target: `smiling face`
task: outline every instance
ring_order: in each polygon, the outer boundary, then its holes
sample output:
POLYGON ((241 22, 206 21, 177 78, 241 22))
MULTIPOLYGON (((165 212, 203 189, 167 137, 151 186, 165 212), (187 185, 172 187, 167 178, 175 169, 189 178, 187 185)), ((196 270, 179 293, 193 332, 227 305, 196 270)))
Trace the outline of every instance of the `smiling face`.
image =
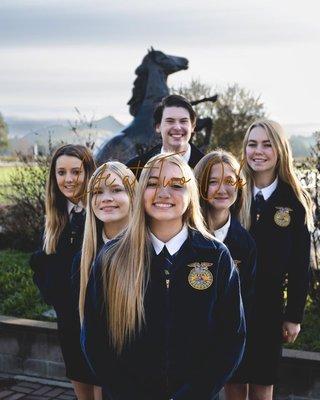
POLYGON ((170 222, 170 227, 177 227, 182 225, 183 216, 189 204, 189 195, 182 171, 179 166, 172 162, 168 161, 164 161, 156 163, 150 172, 150 174, 143 198, 145 211, 149 217, 152 225, 161 222, 170 222))
POLYGON ((121 179, 118 175, 110 171, 106 171, 101 175, 99 176, 93 189, 93 194, 91 202, 92 210, 97 218, 104 223, 116 222, 119 223, 125 223, 128 219, 130 207, 130 199, 121 179))
POLYGON ((209 204, 210 203, 214 210, 219 211, 228 210, 235 202, 237 198, 237 188, 236 184, 237 178, 236 174, 229 164, 223 162, 223 163, 214 164, 211 168, 209 180, 208 191, 207 196, 209 204))
POLYGON ((66 198, 75 203, 79 202, 79 198, 77 196, 81 195, 83 185, 85 177, 83 168, 81 160, 76 157, 66 155, 62 155, 57 158, 56 162, 55 171, 55 175, 58 187, 61 192, 66 198))
POLYGON ((250 131, 246 148, 246 159, 248 164, 251 168, 256 174, 261 173, 269 172, 273 173, 276 167, 277 161, 277 154, 264 128, 257 126, 250 131))
POLYGON ((163 146, 166 151, 178 152, 179 151, 185 151, 192 134, 193 128, 190 117, 189 111, 182 107, 176 107, 165 107, 163 111, 161 122, 156 127, 157 132, 161 134, 163 143, 163 146))

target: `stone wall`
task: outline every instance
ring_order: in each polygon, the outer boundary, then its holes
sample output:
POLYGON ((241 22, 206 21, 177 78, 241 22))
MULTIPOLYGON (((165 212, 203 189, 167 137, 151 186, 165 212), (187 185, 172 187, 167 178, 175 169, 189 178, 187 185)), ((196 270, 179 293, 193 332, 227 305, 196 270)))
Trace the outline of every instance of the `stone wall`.
MULTIPOLYGON (((62 380, 66 380, 64 366, 57 335, 57 328, 56 323, 19 319, 14 317, 0 316, 0 372, 14 374, 25 375, 62 380)), ((284 356, 281 364, 280 379, 280 383, 277 387, 276 393, 277 393, 276 399, 280 400, 295 399, 320 399, 320 353, 307 352, 285 349, 284 356)))
POLYGON ((57 379, 65 379, 65 370, 57 335, 57 327, 56 323, 29 320, 12 317, 0 316, 0 372, 29 375, 57 379))
POLYGON ((283 352, 283 356, 280 372, 280 383, 277 387, 278 400, 293 399, 301 400, 310 399, 315 400, 320 399, 320 353, 285 349, 283 352))

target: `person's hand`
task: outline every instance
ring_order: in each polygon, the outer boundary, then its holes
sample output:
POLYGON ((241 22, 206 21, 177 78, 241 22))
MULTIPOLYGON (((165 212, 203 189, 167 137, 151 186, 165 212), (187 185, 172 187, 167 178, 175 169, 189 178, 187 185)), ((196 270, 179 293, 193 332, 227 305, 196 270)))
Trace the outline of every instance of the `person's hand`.
POLYGON ((293 343, 296 339, 300 331, 301 327, 302 326, 298 323, 295 323, 287 321, 284 321, 282 327, 283 338, 284 342, 291 343, 293 343))

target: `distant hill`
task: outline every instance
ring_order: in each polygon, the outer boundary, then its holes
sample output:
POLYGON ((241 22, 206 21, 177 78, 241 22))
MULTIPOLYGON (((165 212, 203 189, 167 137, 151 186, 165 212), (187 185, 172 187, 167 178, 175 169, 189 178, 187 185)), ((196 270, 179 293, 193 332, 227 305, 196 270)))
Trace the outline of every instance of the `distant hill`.
POLYGON ((301 136, 306 137, 310 136, 315 132, 320 130, 320 123, 306 123, 302 124, 284 124, 284 127, 286 132, 289 137, 296 136, 301 136))
POLYGON ((289 138, 290 145, 291 144, 293 155, 295 158, 300 157, 305 157, 310 156, 311 149, 315 144, 316 143, 315 139, 313 135, 307 136, 298 135, 294 135, 289 138))
MULTIPOLYGON (((123 129, 124 125, 111 116, 107 117, 87 123, 79 123, 77 126, 77 135, 72 129, 70 121, 49 119, 43 120, 35 120, 6 117, 5 120, 8 125, 9 131, 9 140, 10 152, 14 153, 18 151, 25 153, 32 152, 35 144, 37 144, 39 151, 46 151, 47 149, 50 135, 53 144, 62 142, 79 143, 84 143, 90 136, 93 141, 94 139, 97 149, 107 137, 112 137, 123 129)), ((294 157, 304 157, 310 155, 310 149, 315 143, 312 133, 320 129, 320 124, 311 123, 309 124, 288 124, 284 126, 289 138, 293 151, 294 157)))
POLYGON ((7 123, 9 127, 9 149, 11 153, 20 152, 26 154, 33 153, 35 144, 41 154, 48 151, 49 140, 54 145, 62 142, 67 143, 73 143, 84 144, 87 140, 94 141, 97 148, 107 138, 112 137, 123 129, 124 125, 111 116, 106 117, 95 121, 77 123, 72 125, 67 121, 62 121, 44 120, 46 121, 17 120, 7 119, 7 123))

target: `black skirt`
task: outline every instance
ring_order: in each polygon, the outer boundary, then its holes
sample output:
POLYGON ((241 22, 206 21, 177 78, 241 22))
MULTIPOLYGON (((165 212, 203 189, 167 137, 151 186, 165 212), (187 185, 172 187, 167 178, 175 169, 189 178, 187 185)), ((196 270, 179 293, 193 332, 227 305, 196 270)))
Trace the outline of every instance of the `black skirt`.
POLYGON ((63 312, 56 310, 57 314, 58 332, 59 339, 66 370, 66 376, 68 379, 88 384, 99 385, 95 378, 86 361, 80 345, 80 321, 72 315, 64 310, 63 312))

